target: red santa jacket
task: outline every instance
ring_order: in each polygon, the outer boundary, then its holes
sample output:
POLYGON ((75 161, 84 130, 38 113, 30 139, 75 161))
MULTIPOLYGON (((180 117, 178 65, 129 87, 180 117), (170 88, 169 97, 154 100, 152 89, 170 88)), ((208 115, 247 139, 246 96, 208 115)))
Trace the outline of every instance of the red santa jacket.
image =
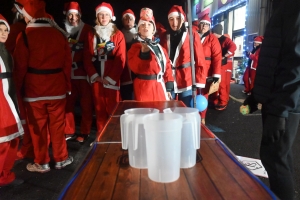
POLYGON ((260 48, 257 50, 256 50, 254 54, 251 54, 250 52, 249 58, 252 60, 251 65, 251 69, 256 70, 258 63, 259 56, 260 52, 260 48))
POLYGON ((87 73, 92 83, 97 76, 101 76, 101 77, 106 79, 110 84, 104 86, 107 88, 119 90, 120 80, 121 75, 125 65, 126 59, 126 43, 123 35, 121 31, 117 29, 114 34, 110 35, 110 41, 114 43, 115 47, 112 52, 107 55, 97 56, 97 48, 98 48, 96 32, 92 32, 88 33, 88 45, 85 46, 84 55, 84 66, 87 73), (93 61, 97 61, 95 60, 101 61, 96 64, 100 66, 94 66, 93 61))
POLYGON ((141 101, 153 101, 168 100, 168 96, 167 96, 165 83, 174 81, 172 74, 171 64, 167 53, 165 49, 158 44, 157 44, 159 48, 162 53, 162 58, 160 58, 157 57, 152 48, 148 45, 151 50, 150 53, 150 58, 146 60, 140 58, 141 49, 141 45, 138 43, 133 43, 128 53, 128 66, 137 76, 134 80, 134 85, 135 99, 141 101), (138 74, 139 75, 162 75, 162 79, 156 80, 146 80, 138 78, 138 74), (161 64, 157 61, 162 59, 163 63, 163 70, 161 64))
POLYGON ((88 43, 88 34, 89 32, 93 32, 93 28, 91 26, 81 22, 80 27, 80 28, 76 37, 76 38, 69 37, 69 43, 71 50, 73 63, 72 64, 71 79, 83 79, 87 80, 87 74, 83 66, 84 55, 83 51, 84 45, 88 43))
MULTIPOLYGON (((175 81, 174 90, 176 93, 192 89, 192 81, 191 62, 189 34, 188 31, 184 31, 181 40, 177 46, 174 58, 172 62, 174 71, 173 73, 175 81)), ((204 54, 202 46, 199 35, 195 30, 193 30, 194 54, 195 64, 196 86, 199 87, 204 88, 205 86, 207 74, 207 69, 205 61, 204 54)), ((161 43, 164 48, 170 53, 170 35, 166 31, 161 38, 161 43)))
POLYGON ((18 21, 10 26, 10 32, 8 36, 8 38, 5 44, 6 45, 6 49, 11 53, 9 54, 13 54, 15 48, 16 42, 16 41, 18 34, 26 29, 26 23, 23 19, 22 21, 18 21))
MULTIPOLYGON (((15 91, 14 85, 12 83, 12 66, 5 66, 4 62, 1 56, 0 57, 0 112, 0 143, 2 143, 10 141, 17 137, 18 137, 24 133, 21 122, 16 107, 16 100, 14 94, 10 91, 15 91)), ((4 49, 4 43, 0 44, 0 50, 1 52, 3 47, 4 49)), ((9 54, 8 53, 9 58, 5 58, 7 59, 11 59, 9 54)))
POLYGON ((22 87, 24 89, 23 93, 24 101, 30 102, 42 100, 49 100, 62 99, 66 97, 66 93, 71 91, 71 83, 70 79, 71 71, 71 55, 68 41, 62 33, 45 21, 42 23, 32 23, 28 24, 25 32, 27 40, 25 40, 21 33, 18 36, 14 55, 15 67, 14 74, 18 91, 21 91, 22 87), (28 46, 24 43, 27 41, 28 46))
POLYGON ((224 36, 221 36, 219 39, 221 45, 222 53, 222 57, 224 57, 227 53, 230 55, 226 57, 228 58, 233 57, 234 55, 235 49, 236 51, 236 46, 234 42, 229 38, 224 36))
POLYGON ((221 67, 222 53, 220 44, 217 37, 211 33, 207 32, 201 38, 201 40, 204 52, 206 63, 208 70, 208 72, 207 77, 211 76, 216 77, 221 77, 221 67))

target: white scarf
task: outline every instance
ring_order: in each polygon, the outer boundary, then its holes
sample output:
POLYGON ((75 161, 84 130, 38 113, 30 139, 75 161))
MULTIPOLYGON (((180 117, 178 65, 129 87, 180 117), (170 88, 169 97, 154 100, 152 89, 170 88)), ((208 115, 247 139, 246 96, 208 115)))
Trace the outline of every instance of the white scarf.
POLYGON ((70 24, 68 20, 64 20, 66 21, 64 22, 66 31, 71 35, 72 35, 78 32, 84 25, 85 24, 81 21, 83 20, 80 20, 77 26, 74 26, 70 25, 70 24))
POLYGON ((113 28, 114 24, 112 23, 107 24, 109 25, 103 26, 97 25, 94 27, 97 33, 101 39, 102 40, 104 40, 101 42, 105 42, 110 41, 110 37, 112 34, 114 30, 114 26, 113 28))

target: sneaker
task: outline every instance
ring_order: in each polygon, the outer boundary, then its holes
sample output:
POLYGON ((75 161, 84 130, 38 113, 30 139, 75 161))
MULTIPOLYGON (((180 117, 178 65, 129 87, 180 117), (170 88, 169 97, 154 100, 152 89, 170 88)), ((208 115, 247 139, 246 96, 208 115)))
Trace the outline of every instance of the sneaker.
POLYGON ((249 93, 244 90, 242 90, 242 93, 247 94, 245 93, 249 93))
POLYGON ((228 105, 219 105, 214 108, 217 110, 225 110, 227 106, 228 105))
POLYGON ((78 143, 82 143, 90 136, 86 134, 79 134, 76 139, 76 141, 80 142, 78 143))
POLYGON ((66 160, 58 162, 55 163, 55 169, 61 169, 70 164, 73 162, 73 157, 71 156, 69 156, 66 160))
POLYGON ((248 92, 247 95, 250 96, 251 94, 251 92, 248 92))
POLYGON ((65 134, 65 140, 74 140, 78 137, 77 136, 76 134, 65 134))
POLYGON ((50 171, 50 169, 49 164, 45 164, 41 165, 37 163, 30 164, 30 162, 26 167, 28 171, 33 172, 45 173, 50 171))

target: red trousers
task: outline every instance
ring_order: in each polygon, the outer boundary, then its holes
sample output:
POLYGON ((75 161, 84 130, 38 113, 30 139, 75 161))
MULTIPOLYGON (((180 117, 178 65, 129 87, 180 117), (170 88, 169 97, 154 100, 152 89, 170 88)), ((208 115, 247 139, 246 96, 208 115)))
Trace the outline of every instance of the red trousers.
POLYGON ((68 157, 67 147, 66 145, 64 129, 65 125, 64 121, 65 115, 65 109, 66 99, 60 99, 58 100, 44 100, 33 102, 25 102, 25 105, 28 117, 28 125, 34 149, 34 153, 35 157, 34 162, 40 164, 46 164, 50 162, 50 159, 48 150, 49 142, 49 137, 52 143, 52 147, 53 157, 55 162, 59 162, 67 159, 68 157))
POLYGON ((221 105, 223 106, 228 104, 230 91, 230 84, 232 72, 232 62, 228 62, 227 64, 222 66, 221 71, 221 81, 220 83, 218 92, 213 93, 209 96, 212 96, 210 97, 214 104, 215 105, 221 105))
POLYGON ((256 75, 256 70, 254 69, 250 69, 250 81, 251 79, 250 86, 250 91, 253 89, 256 75))
POLYGON ((243 90, 247 93, 251 91, 251 86, 250 81, 251 83, 250 78, 250 69, 251 68, 247 67, 244 73, 243 78, 245 89, 243 90))
POLYGON ((97 132, 100 133, 104 127, 109 117, 109 115, 111 115, 120 99, 120 97, 119 90, 110 89, 108 88, 104 88, 102 83, 96 82, 92 84, 93 96, 96 115, 97 132))
POLYGON ((65 133, 68 134, 73 134, 76 132, 75 127, 74 111, 75 107, 76 101, 79 97, 80 101, 81 111, 81 117, 80 132, 82 134, 90 134, 92 122, 93 108, 92 89, 87 80, 80 79, 76 80, 72 79, 74 80, 71 80, 72 85, 72 89, 71 93, 72 94, 67 96, 66 112, 65 125, 65 133))
POLYGON ((15 178, 15 175, 11 170, 13 167, 15 161, 15 157, 18 149, 19 139, 20 138, 16 138, 8 142, 0 143, 0 187, 7 184, 11 183, 15 178))

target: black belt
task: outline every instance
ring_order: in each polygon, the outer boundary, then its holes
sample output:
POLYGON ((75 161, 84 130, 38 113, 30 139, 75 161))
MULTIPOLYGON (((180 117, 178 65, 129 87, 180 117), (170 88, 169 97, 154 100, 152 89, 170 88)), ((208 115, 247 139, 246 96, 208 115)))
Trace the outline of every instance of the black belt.
POLYGON ((135 74, 137 78, 145 80, 156 80, 162 78, 161 76, 163 75, 154 75, 156 74, 150 75, 136 74, 135 74))
POLYGON ((172 67, 172 69, 175 69, 173 70, 177 69, 181 69, 186 68, 191 66, 191 63, 189 62, 187 63, 185 63, 177 67, 172 67))
POLYGON ((211 57, 205 57, 205 60, 211 60, 211 57))
POLYGON ((37 69, 30 67, 28 67, 28 73, 39 74, 55 74, 61 72, 62 72, 62 68, 50 69, 37 69))
MULTIPOLYGON (((114 60, 115 56, 107 56, 106 59, 109 60, 114 60)), ((99 55, 100 59, 104 59, 105 57, 105 55, 101 55, 100 57, 99 55)), ((97 58, 97 57, 96 56, 96 58, 97 58)))
POLYGON ((0 73, 0 79, 12 78, 10 77, 12 77, 12 73, 10 72, 3 72, 5 73, 0 73))

